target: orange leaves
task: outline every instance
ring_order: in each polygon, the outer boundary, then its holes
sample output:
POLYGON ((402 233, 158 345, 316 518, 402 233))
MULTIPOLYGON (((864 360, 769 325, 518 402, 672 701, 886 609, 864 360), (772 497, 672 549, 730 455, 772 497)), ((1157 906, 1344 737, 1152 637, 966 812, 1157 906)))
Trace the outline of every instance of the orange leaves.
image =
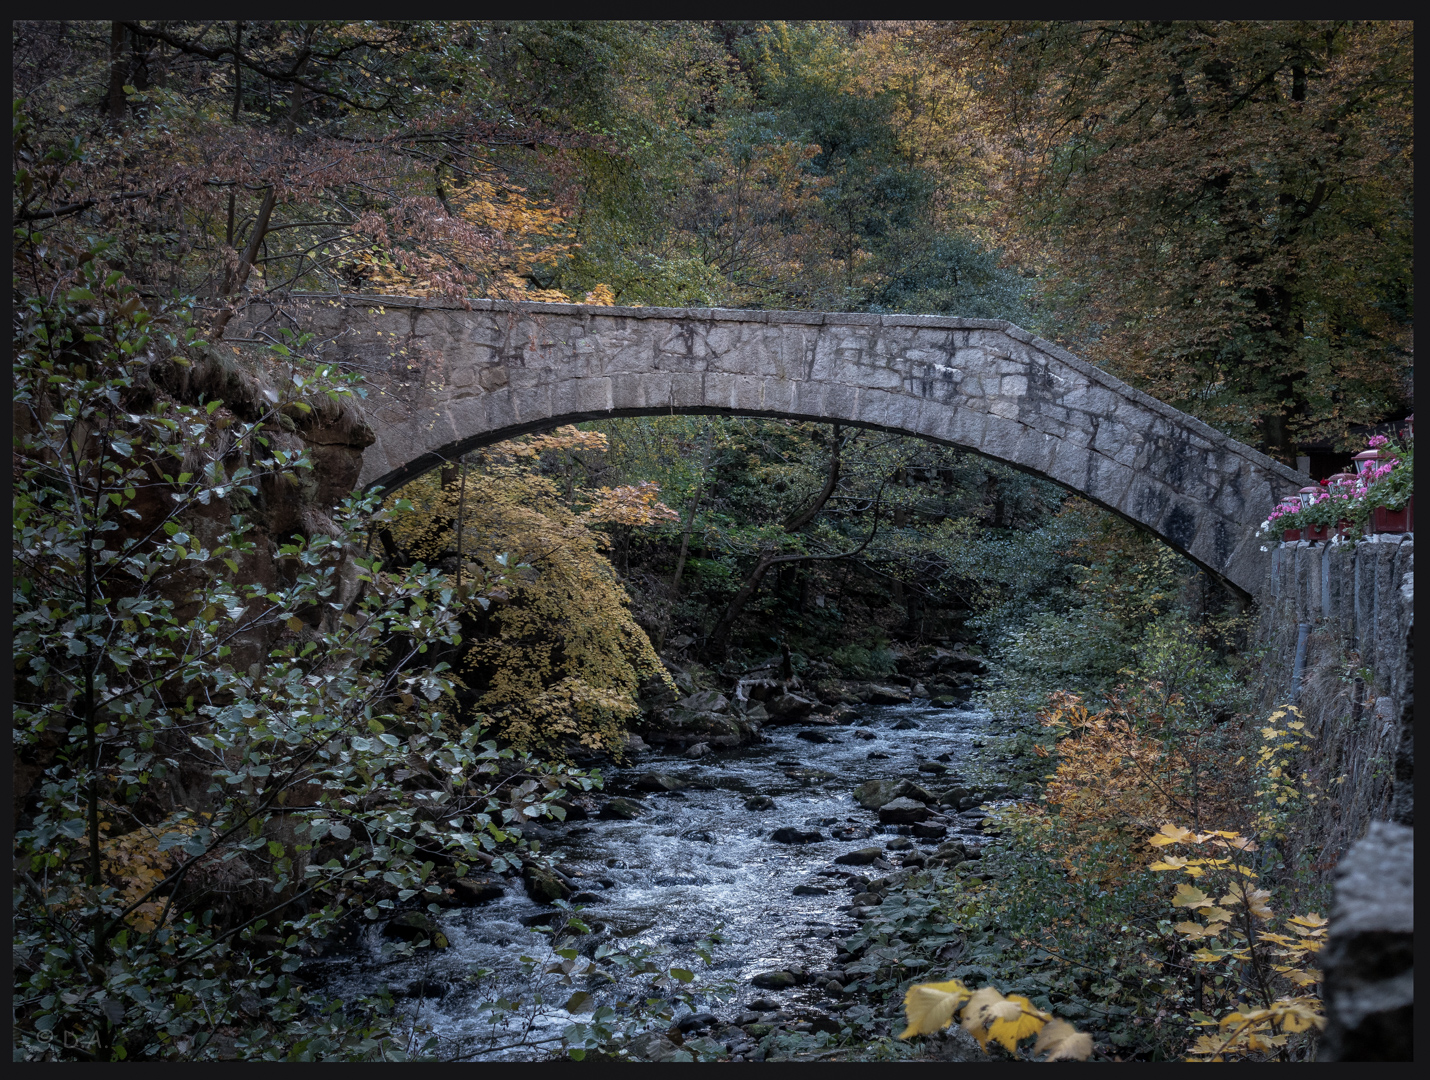
POLYGON ((986 1054, 989 1042, 996 1042, 1012 1054, 1019 1042, 1033 1035, 1039 1036, 1033 1050, 1034 1055, 1046 1053, 1045 1060, 1086 1060, 1093 1048, 1090 1036, 1038 1009, 1025 997, 1016 994, 1005 996, 991 985, 972 992, 959 980, 911 986, 904 997, 908 1025, 899 1038, 933 1034, 950 1025, 961 1009, 961 1025, 975 1038, 986 1054))

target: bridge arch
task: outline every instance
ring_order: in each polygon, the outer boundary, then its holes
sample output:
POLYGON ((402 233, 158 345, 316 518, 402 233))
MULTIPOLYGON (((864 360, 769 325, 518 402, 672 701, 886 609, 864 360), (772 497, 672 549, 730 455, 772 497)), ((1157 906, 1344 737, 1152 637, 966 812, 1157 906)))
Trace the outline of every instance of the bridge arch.
MULTIPOLYGON (((295 297, 300 325, 327 341, 325 358, 363 369, 372 385, 364 408, 377 440, 365 450, 359 486, 391 489, 470 450, 524 433, 586 420, 668 414, 748 415, 834 422, 906 434, 967 449, 1059 484, 1143 527, 1245 596, 1258 592, 1268 561, 1255 530, 1274 501, 1309 482, 1306 477, 1007 322, 946 317, 716 309, 628 308, 481 300, 462 302, 384 296, 336 297, 295 297)), ((255 303, 229 335, 251 335, 274 311, 255 303)))

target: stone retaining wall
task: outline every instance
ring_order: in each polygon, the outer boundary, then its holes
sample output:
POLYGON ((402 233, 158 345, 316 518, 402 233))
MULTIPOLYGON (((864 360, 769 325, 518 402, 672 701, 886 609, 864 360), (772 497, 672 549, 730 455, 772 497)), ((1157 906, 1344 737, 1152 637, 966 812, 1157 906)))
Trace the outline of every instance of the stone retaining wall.
POLYGON ((1413 976, 1413 535, 1379 535, 1353 544, 1283 544, 1274 551, 1268 587, 1261 599, 1265 703, 1291 700, 1301 707, 1313 740, 1310 768, 1324 779, 1346 778, 1327 803, 1334 815, 1316 819, 1301 842, 1316 845, 1336 861, 1336 893, 1328 942, 1323 957, 1328 1025, 1319 1055, 1321 1060, 1410 1060, 1412 1056, 1413 976))

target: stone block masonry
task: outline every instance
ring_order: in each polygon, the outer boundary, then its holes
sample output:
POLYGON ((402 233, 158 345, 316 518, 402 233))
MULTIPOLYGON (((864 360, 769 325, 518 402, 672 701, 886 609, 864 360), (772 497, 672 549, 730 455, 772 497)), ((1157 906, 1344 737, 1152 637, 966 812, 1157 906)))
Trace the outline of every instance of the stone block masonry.
POLYGON ((1335 825, 1322 821, 1320 834, 1305 838, 1333 856, 1345 849, 1336 867, 1335 901, 1324 959, 1327 1027, 1318 1057, 1323 1061, 1411 1060, 1413 1005, 1413 696, 1414 685, 1413 534, 1375 536, 1350 545, 1286 544, 1273 551, 1270 578, 1261 603, 1261 642, 1269 648, 1263 672, 1269 690, 1264 705, 1299 697, 1322 775, 1339 774, 1347 779, 1335 792, 1335 825))
POLYGON ((481 300, 461 302, 381 296, 293 296, 278 308, 257 301, 228 325, 229 340, 262 340, 270 325, 294 322, 324 340, 324 359, 364 372, 370 387, 366 413, 377 439, 364 453, 361 486, 391 489, 482 445, 567 423, 615 417, 685 413, 771 416, 877 428, 962 447, 1062 485, 1154 534, 1244 596, 1255 595, 1265 578, 1267 559, 1255 531, 1266 509, 1310 480, 1008 322, 992 320, 840 313, 608 307, 481 300))

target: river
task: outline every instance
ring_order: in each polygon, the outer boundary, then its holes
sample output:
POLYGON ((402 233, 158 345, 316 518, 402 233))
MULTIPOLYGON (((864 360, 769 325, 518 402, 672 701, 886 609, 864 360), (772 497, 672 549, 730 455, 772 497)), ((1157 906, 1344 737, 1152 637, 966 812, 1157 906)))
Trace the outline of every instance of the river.
MULTIPOLYGON (((557 942, 531 928, 552 914, 517 888, 487 905, 446 911, 439 921, 450 946, 403 959, 383 958, 382 940, 373 929, 356 948, 315 962, 308 970, 335 996, 348 999, 390 986, 415 1030, 426 1029, 440 1037, 444 1056, 517 1043, 495 1056, 532 1059, 560 1051, 559 1034, 574 1018, 560 1007, 575 989, 589 989, 597 1003, 647 999, 652 975, 621 976, 601 986, 578 974, 571 986, 532 970, 561 962, 552 947, 579 946, 589 955, 595 942, 653 950, 662 965, 693 970, 696 981, 666 990, 690 992, 696 1010, 711 1010, 727 1023, 774 1005, 789 1022, 849 1006, 815 983, 771 991, 751 985, 758 973, 798 967, 812 972, 835 968, 836 940, 856 928, 849 903, 862 875, 887 875, 907 851, 936 849, 940 839, 896 839, 911 827, 884 825, 855 802, 850 791, 866 780, 910 778, 938 791, 960 781, 960 766, 972 743, 987 733, 988 714, 978 709, 949 709, 917 703, 861 709, 852 725, 768 728, 765 742, 692 760, 651 752, 621 769, 606 769, 607 793, 631 796, 630 784, 641 774, 658 772, 680 779, 681 790, 644 794, 642 816, 633 820, 587 820, 557 825, 543 847, 560 855, 562 872, 595 897, 580 913, 594 934, 557 942), (913 844, 881 866, 837 866, 833 858, 869 846, 900 847, 913 844), (480 1004, 499 998, 523 1004, 498 1027, 480 1004), (777 843, 770 835, 781 828, 820 834, 809 843, 777 843), (717 929, 721 937, 708 966, 694 953, 699 940, 717 929), (749 810, 744 804, 756 794, 773 798, 773 809, 749 810), (947 776, 918 768, 931 761, 946 767, 947 776), (833 741, 811 742, 799 733, 817 732, 833 741)), ((950 836, 977 836, 972 821, 953 815, 950 836)), ((677 1003, 676 1019, 689 1008, 677 1003)))

